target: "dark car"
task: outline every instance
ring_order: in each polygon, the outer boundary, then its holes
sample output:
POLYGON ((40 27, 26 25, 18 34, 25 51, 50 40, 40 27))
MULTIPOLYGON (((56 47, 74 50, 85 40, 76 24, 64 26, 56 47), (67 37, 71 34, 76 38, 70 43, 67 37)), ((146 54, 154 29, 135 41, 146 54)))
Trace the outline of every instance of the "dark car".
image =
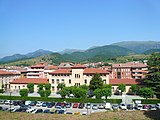
POLYGON ((67 104, 62 102, 60 106, 63 107, 67 106, 65 105, 67 104))
POLYGON ((74 114, 71 112, 66 112, 66 114, 74 114))
POLYGON ((24 111, 25 112, 23 109, 19 108, 16 109, 11 112, 23 112, 24 111))
POLYGON ((2 110, 3 109, 0 105, 0 110, 2 110))
POLYGON ((44 111, 42 109, 38 109, 33 113, 42 113, 44 111))
POLYGON ((84 103, 80 103, 78 107, 79 109, 83 109, 84 107, 84 103))
POLYGON ((70 108, 71 107, 71 103, 66 103, 66 108, 70 108))
POLYGON ((49 102, 43 102, 42 107, 47 107, 48 103, 49 102))
POLYGON ((48 109, 47 109, 42 112, 44 113, 48 113, 52 112, 48 109))
POLYGON ((127 107, 128 110, 133 110, 133 104, 128 104, 127 107))
POLYGON ((58 109, 57 114, 64 114, 65 111, 63 110, 59 110, 58 109))
POLYGON ((47 105, 48 108, 52 108, 55 104, 56 103, 49 102, 47 105))
POLYGON ((58 101, 55 105, 55 107, 60 106, 61 106, 61 103, 59 102, 58 101))
POLYGON ((32 101, 30 104, 30 106, 35 106, 37 102, 36 101, 32 101))

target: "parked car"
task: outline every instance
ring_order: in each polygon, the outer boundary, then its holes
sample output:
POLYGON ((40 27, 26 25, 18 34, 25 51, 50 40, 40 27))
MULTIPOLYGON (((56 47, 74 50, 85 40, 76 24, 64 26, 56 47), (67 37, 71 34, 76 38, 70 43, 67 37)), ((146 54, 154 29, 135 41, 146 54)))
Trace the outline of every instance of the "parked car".
POLYGON ((13 112, 22 112, 22 109, 21 108, 17 108, 12 111, 13 112))
POLYGON ((49 113, 52 112, 48 109, 46 109, 42 112, 45 113, 49 113))
POLYGON ((32 101, 25 101, 25 105, 30 105, 32 101))
POLYGON ((33 108, 29 108, 25 111, 28 113, 30 113, 34 111, 36 110, 33 108))
POLYGON ((71 103, 66 103, 66 108, 70 108, 71 107, 71 103))
POLYGON ((42 113, 44 111, 41 109, 37 109, 32 112, 33 113, 42 113))
POLYGON ((160 103, 157 103, 156 106, 157 109, 160 109, 160 103))
POLYGON ((41 107, 43 103, 44 102, 38 101, 36 104, 37 107, 41 107))
POLYGON ((37 102, 38 101, 31 101, 30 106, 35 106, 37 102))
POLYGON ((143 107, 143 105, 141 104, 136 104, 135 107, 137 110, 141 110, 143 107))
POLYGON ((62 102, 61 101, 60 106, 65 107, 66 105, 66 103, 62 102))
POLYGON ((105 109, 107 110, 111 110, 111 103, 105 103, 105 109))
POLYGON ((65 111, 63 110, 59 110, 58 109, 57 114, 64 114, 65 111))
POLYGON ((47 107, 48 102, 43 102, 42 107, 47 107))
POLYGON ((64 114, 74 114, 71 112, 67 112, 64 114))
POLYGON ((83 109, 84 107, 84 103, 80 103, 78 107, 79 109, 83 109))
POLYGON ((92 107, 93 110, 97 110, 98 108, 98 107, 95 103, 92 107))
POLYGON ((156 105, 155 104, 151 104, 150 106, 149 104, 149 110, 157 110, 156 107, 156 105))
POLYGON ((73 106, 73 108, 78 108, 78 103, 74 103, 73 106))
POLYGON ((118 104, 113 104, 112 107, 113 110, 118 110, 119 106, 118 104))
POLYGON ((57 106, 61 106, 61 104, 62 103, 58 102, 55 104, 55 108, 57 106))
POLYGON ((104 109, 104 105, 103 104, 99 104, 98 107, 98 109, 104 109))
POLYGON ((86 104, 86 109, 91 109, 91 104, 89 103, 86 104))
POLYGON ((5 102, 3 102, 7 105, 11 104, 11 101, 9 100, 5 100, 5 102))
POLYGON ((48 108, 52 108, 55 104, 53 102, 49 102, 47 105, 48 108))
POLYGON ((57 111, 61 110, 66 111, 66 108, 59 106, 54 107, 56 108, 56 112, 57 111))
POLYGON ((82 112, 82 115, 87 115, 87 112, 82 112))
POLYGON ((149 108, 149 106, 147 105, 143 105, 141 110, 148 110, 149 108))
POLYGON ((127 108, 127 107, 124 103, 120 103, 122 104, 119 104, 119 108, 123 110, 126 110, 127 108))
POLYGON ((133 108, 133 104, 127 104, 127 109, 129 110, 133 110, 134 106, 133 108))

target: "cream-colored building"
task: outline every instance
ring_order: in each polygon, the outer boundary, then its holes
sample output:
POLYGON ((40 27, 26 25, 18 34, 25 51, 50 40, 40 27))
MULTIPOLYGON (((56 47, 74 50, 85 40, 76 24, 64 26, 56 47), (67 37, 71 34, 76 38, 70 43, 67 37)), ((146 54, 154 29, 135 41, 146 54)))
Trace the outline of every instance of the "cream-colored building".
POLYGON ((44 78, 20 78, 15 80, 11 82, 10 83, 10 90, 13 91, 19 91, 21 89, 27 89, 27 86, 29 83, 33 83, 34 85, 34 91, 37 92, 38 90, 38 86, 37 88, 38 84, 47 84, 48 83, 48 79, 44 78))
POLYGON ((109 73, 106 71, 101 69, 95 68, 86 68, 85 66, 77 64, 77 65, 74 66, 69 69, 60 69, 56 70, 53 72, 49 73, 49 83, 51 83, 52 89, 53 92, 57 92, 58 90, 57 85, 58 87, 58 83, 63 83, 67 86, 76 86, 85 85, 83 84, 89 85, 90 83, 91 78, 92 80, 93 75, 97 73, 100 74, 101 77, 105 84, 109 84, 109 73))
POLYGON ((3 70, 0 70, 0 89, 2 89, 2 85, 3 85, 5 90, 10 89, 10 84, 9 83, 16 79, 20 77, 20 74, 18 73, 14 73, 3 70))

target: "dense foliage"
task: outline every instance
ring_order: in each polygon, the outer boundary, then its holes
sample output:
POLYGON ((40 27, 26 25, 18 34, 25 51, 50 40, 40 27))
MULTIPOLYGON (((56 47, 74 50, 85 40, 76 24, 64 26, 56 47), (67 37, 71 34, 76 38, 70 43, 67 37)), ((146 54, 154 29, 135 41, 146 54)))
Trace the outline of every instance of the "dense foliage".
POLYGON ((160 53, 156 53, 152 54, 152 55, 148 61, 148 72, 145 79, 145 83, 146 87, 148 87, 155 91, 155 95, 156 93, 157 97, 160 97, 160 53))
POLYGON ((50 96, 51 92, 50 88, 51 90, 51 84, 38 84, 38 89, 39 87, 38 92, 39 93, 41 97, 46 97, 50 96))
POLYGON ((27 97, 28 95, 28 91, 29 93, 28 89, 21 89, 19 93, 20 93, 21 97, 27 97))
POLYGON ((27 86, 29 93, 33 93, 34 91, 34 84, 33 83, 29 83, 28 85, 27 83, 27 86))

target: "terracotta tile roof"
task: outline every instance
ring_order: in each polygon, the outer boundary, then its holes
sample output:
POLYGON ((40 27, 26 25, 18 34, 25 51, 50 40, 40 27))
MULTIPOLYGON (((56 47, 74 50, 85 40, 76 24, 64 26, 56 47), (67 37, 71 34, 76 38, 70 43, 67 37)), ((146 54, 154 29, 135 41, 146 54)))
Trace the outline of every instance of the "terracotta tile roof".
POLYGON ((109 79, 109 84, 113 85, 124 84, 128 85, 137 84, 142 84, 142 80, 130 79, 109 79))
POLYGON ((43 83, 41 84, 46 83, 48 83, 48 79, 44 78, 20 78, 15 80, 9 83, 12 84, 27 84, 30 83, 39 84, 43 83))
POLYGON ((56 70, 50 73, 51 74, 71 74, 71 69, 60 69, 56 70))
POLYGON ((71 66, 72 69, 83 68, 83 69, 87 67, 85 65, 77 64, 75 65, 72 67, 71 66))
POLYGON ((142 63, 130 62, 127 63, 122 63, 116 64, 112 64, 112 67, 131 67, 129 68, 134 67, 132 68, 137 67, 146 67, 148 66, 142 63))
POLYGON ((97 73, 102 74, 109 74, 109 72, 108 72, 105 70, 104 70, 97 68, 88 68, 84 69, 84 74, 93 74, 97 73))
POLYGON ((11 72, 0 70, 0 75, 13 75, 13 73, 11 72))
POLYGON ((58 66, 54 66, 53 65, 49 66, 45 69, 50 70, 54 70, 58 69, 58 66))
POLYGON ((45 65, 44 63, 39 63, 41 64, 33 65, 32 64, 31 68, 36 68, 43 67, 44 69, 45 65))

